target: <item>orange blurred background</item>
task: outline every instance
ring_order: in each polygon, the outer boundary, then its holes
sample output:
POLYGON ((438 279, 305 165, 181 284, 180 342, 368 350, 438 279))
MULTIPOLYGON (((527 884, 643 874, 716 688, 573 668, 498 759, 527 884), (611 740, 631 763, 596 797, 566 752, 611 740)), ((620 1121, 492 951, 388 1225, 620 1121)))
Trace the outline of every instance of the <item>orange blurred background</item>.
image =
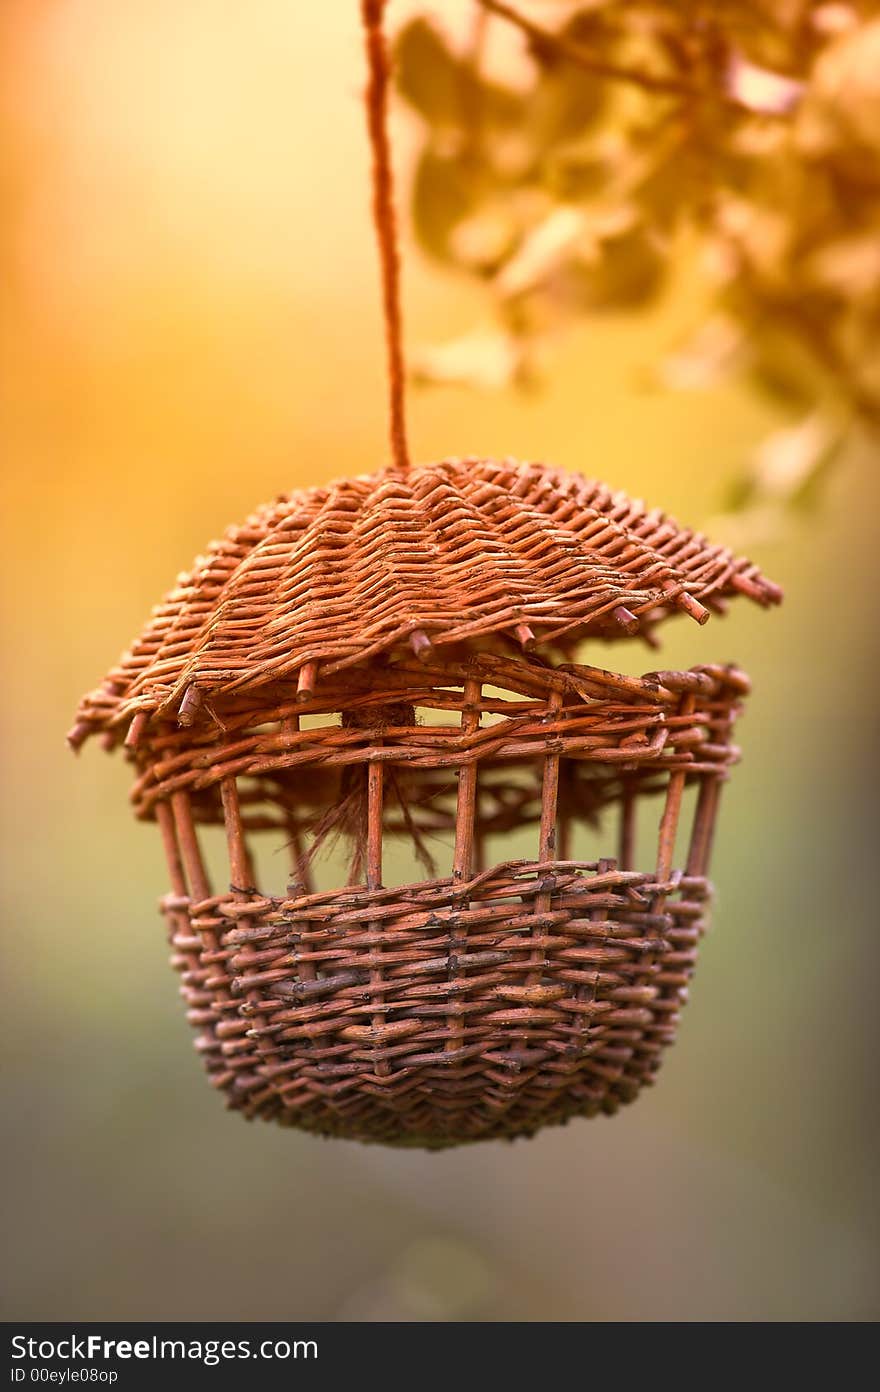
MULTIPOLYGON (((720 899, 680 1038, 655 1089, 613 1121, 580 1122, 512 1146, 496 1143, 435 1155, 393 1152, 245 1125, 224 1111, 199 1074, 154 904, 165 885, 155 833, 130 819, 125 765, 90 749, 77 763, 62 739, 80 692, 96 683, 180 569, 225 525, 284 488, 378 467, 385 459, 383 366, 360 94, 364 83, 356 0, 323 4, 189 0, 6 0, 1 10, 2 346, 5 793, 2 804, 6 1064, 3 1073, 8 1252, 2 1302, 6 1319, 873 1319, 880 1313, 877 1198, 875 809, 878 732, 875 711, 878 478, 869 451, 839 472, 820 507, 757 548, 755 557, 789 592, 783 611, 766 615, 742 603, 724 624, 671 626, 664 665, 736 658, 755 676, 755 693, 741 735, 746 760, 731 782, 714 871, 720 899)), ((693 308, 671 295, 652 316, 596 319, 566 339, 545 390, 525 397, 445 389, 411 397, 412 437, 418 457, 473 453, 542 458, 601 477, 699 524, 716 512, 725 480, 777 418, 771 405, 731 387, 675 397, 639 385, 693 308)), ((422 261, 407 238, 405 291, 409 342, 429 343, 466 330, 483 311, 475 290, 422 261)), ((397 2, 395 22, 418 10, 455 24, 469 4, 397 2)), ((416 134, 400 112, 393 128, 403 178, 416 134)), ((634 651, 630 666, 657 665, 634 651)))

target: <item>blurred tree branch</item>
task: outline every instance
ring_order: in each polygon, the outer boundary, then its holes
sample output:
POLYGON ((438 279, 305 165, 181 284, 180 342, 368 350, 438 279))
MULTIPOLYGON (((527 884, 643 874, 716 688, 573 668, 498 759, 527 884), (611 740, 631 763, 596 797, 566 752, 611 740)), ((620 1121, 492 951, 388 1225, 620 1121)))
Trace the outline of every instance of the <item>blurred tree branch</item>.
POLYGON ((422 142, 411 196, 415 232, 428 255, 483 283, 496 321, 421 357, 415 368, 422 381, 468 381, 484 386, 535 382, 550 346, 567 324, 605 311, 647 313, 679 273, 684 253, 701 274, 706 316, 653 374, 658 389, 705 387, 733 377, 777 401, 789 424, 762 446, 726 487, 728 505, 747 510, 769 489, 775 507, 800 504, 826 476, 829 459, 842 457, 852 433, 880 425, 880 66, 880 0, 789 0, 693 0, 573 0, 552 23, 528 14, 529 0, 474 0, 478 39, 461 52, 436 24, 421 16, 406 25, 397 40, 398 90, 422 120, 422 142), (522 34, 526 67, 514 80, 492 69, 490 18, 522 34))
POLYGON ((522 31, 532 43, 569 60, 590 73, 609 80, 631 83, 649 92, 680 96, 697 95, 699 89, 688 83, 667 78, 599 59, 581 45, 568 39, 562 34, 554 34, 501 0, 477 0, 478 4, 487 12, 509 21, 522 31))

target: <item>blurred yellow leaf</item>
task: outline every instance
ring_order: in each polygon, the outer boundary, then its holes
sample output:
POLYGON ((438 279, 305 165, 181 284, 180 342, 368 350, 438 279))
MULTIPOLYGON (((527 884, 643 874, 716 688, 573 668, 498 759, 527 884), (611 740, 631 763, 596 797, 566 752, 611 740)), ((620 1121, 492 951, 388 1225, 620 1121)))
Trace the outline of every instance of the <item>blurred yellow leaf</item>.
POLYGON ((417 382, 450 385, 462 385, 495 390, 508 386, 515 380, 522 366, 522 348, 512 337, 495 327, 479 327, 462 337, 422 350, 416 355, 412 365, 412 376, 417 382))

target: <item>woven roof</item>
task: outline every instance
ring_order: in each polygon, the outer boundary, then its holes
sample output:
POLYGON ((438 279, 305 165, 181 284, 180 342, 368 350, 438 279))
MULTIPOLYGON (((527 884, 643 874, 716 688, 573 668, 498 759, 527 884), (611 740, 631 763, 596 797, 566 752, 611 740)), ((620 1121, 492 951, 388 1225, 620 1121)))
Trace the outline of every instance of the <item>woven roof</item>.
POLYGON ((96 730, 124 730, 134 715, 178 715, 186 724, 200 697, 238 692, 272 681, 337 672, 378 653, 408 644, 419 653, 434 646, 505 633, 524 646, 572 642, 588 634, 609 639, 648 629, 662 616, 680 608, 702 623, 726 596, 742 593, 764 605, 780 601, 781 591, 746 560, 607 486, 539 464, 466 458, 417 466, 404 478, 387 471, 282 495, 210 545, 157 608, 141 634, 98 689, 83 698, 70 739, 76 745, 96 730))

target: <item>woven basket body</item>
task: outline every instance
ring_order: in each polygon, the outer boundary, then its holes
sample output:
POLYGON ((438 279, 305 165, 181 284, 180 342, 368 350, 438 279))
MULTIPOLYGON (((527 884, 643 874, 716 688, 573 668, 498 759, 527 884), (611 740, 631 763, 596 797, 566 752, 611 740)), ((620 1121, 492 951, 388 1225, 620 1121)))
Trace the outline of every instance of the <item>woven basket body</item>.
POLYGON ((545 1124, 616 1109, 650 1080, 675 1032, 704 924, 708 863, 721 786, 737 753, 729 738, 748 681, 732 667, 709 666, 632 678, 570 661, 574 642, 646 632, 674 607, 701 619, 737 590, 767 603, 779 595, 751 566, 608 490, 531 465, 453 460, 403 480, 382 475, 279 500, 201 557, 101 689, 83 701, 74 739, 100 729, 109 745, 125 740, 137 771, 133 797, 139 816, 159 822, 172 891, 162 904, 188 1010, 210 1078, 240 1112, 330 1135, 432 1147, 530 1133, 545 1124))

